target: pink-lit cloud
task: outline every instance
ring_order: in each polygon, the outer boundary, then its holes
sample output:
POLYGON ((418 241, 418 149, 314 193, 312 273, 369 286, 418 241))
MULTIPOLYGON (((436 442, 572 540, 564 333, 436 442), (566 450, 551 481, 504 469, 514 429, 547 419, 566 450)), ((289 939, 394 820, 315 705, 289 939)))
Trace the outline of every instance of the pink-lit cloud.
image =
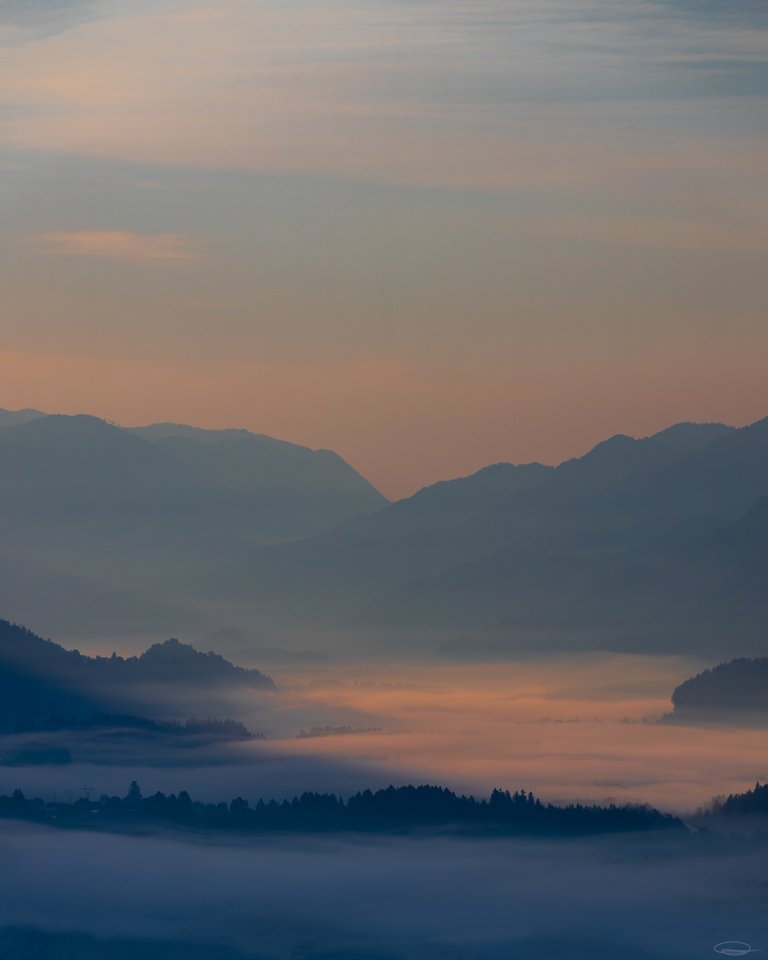
POLYGON ((191 238, 181 234, 170 233, 146 234, 121 231, 95 230, 55 231, 31 235, 27 240, 43 252, 66 257, 92 257, 152 264, 185 262, 198 259, 200 255, 191 238))

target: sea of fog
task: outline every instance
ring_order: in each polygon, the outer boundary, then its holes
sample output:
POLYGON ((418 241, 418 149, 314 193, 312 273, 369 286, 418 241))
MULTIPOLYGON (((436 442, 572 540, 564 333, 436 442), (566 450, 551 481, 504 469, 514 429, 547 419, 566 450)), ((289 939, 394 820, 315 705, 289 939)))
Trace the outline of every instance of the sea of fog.
POLYGON ((381 839, 336 840, 311 838, 199 842, 163 836, 126 837, 3 825, 0 829, 0 926, 39 926, 52 931, 83 931, 99 937, 133 937, 228 944, 263 958, 443 958, 465 960, 488 958, 690 958, 711 956, 714 944, 736 938, 757 946, 768 941, 765 901, 768 868, 764 849, 681 848, 680 842, 669 838, 611 838, 553 843, 515 840, 381 839))
POLYGON ((543 661, 484 663, 335 663, 275 672, 278 693, 230 693, 230 709, 267 739, 194 749, 124 744, 120 747, 73 746, 73 764, 57 767, 0 767, 0 793, 19 786, 29 795, 71 797, 87 786, 95 793, 124 793, 130 780, 137 778, 144 792, 188 790, 196 799, 218 801, 241 795, 251 800, 290 796, 308 789, 344 793, 396 783, 439 783, 459 791, 486 794, 494 787, 529 790, 546 800, 642 801, 686 814, 716 795, 741 790, 768 777, 768 731, 758 727, 701 727, 657 722, 671 707, 669 697, 675 685, 702 666, 685 658, 590 655, 543 661))

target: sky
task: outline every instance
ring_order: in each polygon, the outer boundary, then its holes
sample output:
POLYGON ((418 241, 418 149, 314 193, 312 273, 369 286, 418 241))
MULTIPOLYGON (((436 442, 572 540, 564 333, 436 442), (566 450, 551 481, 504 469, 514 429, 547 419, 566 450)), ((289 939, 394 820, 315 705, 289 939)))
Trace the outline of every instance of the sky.
POLYGON ((618 431, 642 436, 678 420, 723 420, 739 425, 767 415, 768 192, 768 8, 762 0, 155 0, 2 0, 0 21, 0 407, 95 413, 128 425, 168 419, 212 427, 239 426, 342 454, 390 497, 500 460, 557 462, 618 431))

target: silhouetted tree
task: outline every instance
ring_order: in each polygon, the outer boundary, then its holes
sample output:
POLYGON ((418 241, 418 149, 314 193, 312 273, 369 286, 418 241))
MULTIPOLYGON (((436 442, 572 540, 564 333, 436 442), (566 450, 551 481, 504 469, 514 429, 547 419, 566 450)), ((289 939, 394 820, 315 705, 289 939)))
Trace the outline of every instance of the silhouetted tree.
POLYGON ((125 797, 126 803, 129 807, 137 808, 141 805, 142 795, 138 782, 134 780, 132 780, 128 792, 125 797))

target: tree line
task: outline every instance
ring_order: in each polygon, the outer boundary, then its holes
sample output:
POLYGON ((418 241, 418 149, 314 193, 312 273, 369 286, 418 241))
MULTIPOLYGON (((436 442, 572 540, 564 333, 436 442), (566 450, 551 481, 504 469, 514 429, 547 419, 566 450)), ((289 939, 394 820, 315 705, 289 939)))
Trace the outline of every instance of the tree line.
POLYGON ((209 717, 205 718, 191 717, 184 721, 172 720, 158 720, 134 714, 93 713, 87 716, 52 714, 40 721, 30 720, 16 720, 12 729, 17 733, 71 731, 85 731, 105 729, 126 729, 149 733, 165 734, 177 736, 194 735, 207 735, 228 739, 265 739, 264 734, 252 732, 241 722, 226 718, 209 717))
POLYGON ((730 794, 727 798, 715 800, 707 814, 711 816, 717 816, 721 815, 730 816, 768 815, 768 784, 761 785, 758 781, 754 788, 739 794, 730 794))
POLYGON ((124 797, 102 795, 92 800, 89 792, 67 802, 45 802, 39 798, 28 799, 21 790, 0 798, 0 817, 26 819, 53 825, 112 829, 132 825, 166 824, 194 830, 253 833, 284 832, 374 832, 432 830, 466 832, 492 832, 539 835, 582 835, 684 828, 680 819, 645 805, 586 805, 575 803, 560 806, 546 803, 523 791, 494 790, 488 799, 456 794, 447 788, 429 785, 390 787, 374 791, 362 790, 345 799, 334 794, 306 792, 289 800, 260 800, 254 804, 241 797, 218 803, 195 802, 185 790, 167 795, 159 792, 144 797, 135 780, 124 797))

